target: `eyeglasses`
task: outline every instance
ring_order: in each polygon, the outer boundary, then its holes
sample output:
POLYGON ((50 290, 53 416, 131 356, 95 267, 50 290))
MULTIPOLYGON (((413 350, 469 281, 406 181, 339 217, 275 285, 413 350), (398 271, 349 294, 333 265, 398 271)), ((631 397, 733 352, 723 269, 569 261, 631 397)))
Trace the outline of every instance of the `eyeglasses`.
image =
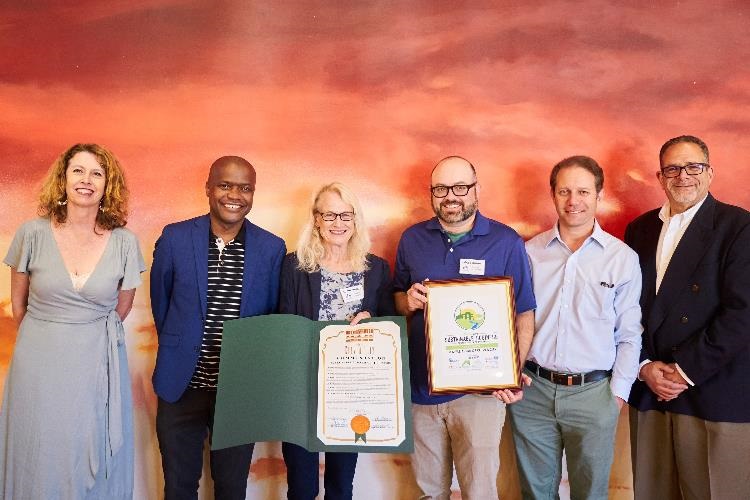
POLYGON ((324 221, 331 222, 335 221, 337 217, 343 222, 348 222, 354 220, 355 214, 354 212, 344 212, 340 213, 328 212, 317 212, 321 217, 324 221))
POLYGON ((443 198, 447 196, 449 191, 452 191, 455 196, 466 196, 471 188, 478 184, 476 182, 467 185, 465 184, 458 184, 450 186, 446 186, 440 185, 431 187, 430 190, 433 196, 437 198, 443 198))
POLYGON ((679 177, 683 168, 687 174, 692 176, 701 174, 705 170, 709 169, 711 165, 704 163, 689 163, 683 166, 675 165, 671 165, 661 168, 661 174, 666 178, 672 178, 679 177))

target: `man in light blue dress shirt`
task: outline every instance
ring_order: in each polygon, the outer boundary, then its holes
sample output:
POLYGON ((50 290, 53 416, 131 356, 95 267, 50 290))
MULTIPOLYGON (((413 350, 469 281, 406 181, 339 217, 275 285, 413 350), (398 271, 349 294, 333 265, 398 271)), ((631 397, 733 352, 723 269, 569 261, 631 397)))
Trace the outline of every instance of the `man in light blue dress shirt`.
POLYGON ((524 390, 524 398, 509 409, 516 447, 523 498, 556 498, 561 478, 563 449, 566 454, 572 499, 606 499, 618 416, 638 372, 642 328, 639 301, 641 290, 641 273, 637 254, 621 241, 602 230, 595 218, 597 203, 602 199, 603 171, 593 158, 575 156, 562 161, 553 168, 550 178, 551 194, 558 216, 558 224, 527 242, 526 247, 530 259, 537 306, 534 337, 524 370, 532 379, 532 385, 524 390))

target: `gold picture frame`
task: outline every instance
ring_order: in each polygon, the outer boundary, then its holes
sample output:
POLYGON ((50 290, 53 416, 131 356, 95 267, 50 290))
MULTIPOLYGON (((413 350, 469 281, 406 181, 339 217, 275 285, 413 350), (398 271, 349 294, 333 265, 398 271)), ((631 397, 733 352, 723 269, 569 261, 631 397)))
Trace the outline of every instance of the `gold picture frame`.
POLYGON ((521 368, 515 319, 515 301, 512 277, 481 278, 427 281, 423 283, 428 289, 425 311, 425 333, 429 389, 431 394, 489 393, 501 389, 519 389, 521 385, 521 368))

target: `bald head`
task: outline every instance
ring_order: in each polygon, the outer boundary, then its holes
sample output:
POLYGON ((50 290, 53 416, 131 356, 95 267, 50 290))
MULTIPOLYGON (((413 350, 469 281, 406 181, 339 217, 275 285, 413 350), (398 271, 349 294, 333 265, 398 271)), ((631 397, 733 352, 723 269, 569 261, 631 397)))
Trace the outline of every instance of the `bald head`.
POLYGON ((210 184, 215 181, 224 167, 231 165, 237 166, 248 170, 253 180, 252 184, 255 184, 256 173, 254 167, 248 161, 241 157, 237 156, 222 156, 213 162, 210 168, 207 182, 210 184))
POLYGON ((472 178, 476 180, 476 171, 474 166, 469 161, 462 157, 453 155, 455 156, 448 156, 439 161, 434 167, 432 171, 433 183, 434 186, 434 178, 437 171, 445 169, 453 170, 454 169, 469 169, 471 173, 472 178))

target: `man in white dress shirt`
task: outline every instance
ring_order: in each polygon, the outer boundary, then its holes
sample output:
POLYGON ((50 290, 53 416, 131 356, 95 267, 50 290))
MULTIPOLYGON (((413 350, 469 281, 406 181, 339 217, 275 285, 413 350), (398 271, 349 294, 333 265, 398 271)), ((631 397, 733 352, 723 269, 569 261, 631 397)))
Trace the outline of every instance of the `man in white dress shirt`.
POLYGON ((625 233, 625 240, 639 255, 643 276, 642 307, 644 329, 639 378, 633 386, 629 400, 631 407, 631 447, 633 455, 635 499, 750 499, 750 401, 750 230, 750 214, 747 210, 718 201, 708 191, 714 176, 707 145, 696 136, 684 135, 666 141, 659 153, 660 168, 656 176, 666 196, 665 204, 642 215, 630 223, 625 233))

